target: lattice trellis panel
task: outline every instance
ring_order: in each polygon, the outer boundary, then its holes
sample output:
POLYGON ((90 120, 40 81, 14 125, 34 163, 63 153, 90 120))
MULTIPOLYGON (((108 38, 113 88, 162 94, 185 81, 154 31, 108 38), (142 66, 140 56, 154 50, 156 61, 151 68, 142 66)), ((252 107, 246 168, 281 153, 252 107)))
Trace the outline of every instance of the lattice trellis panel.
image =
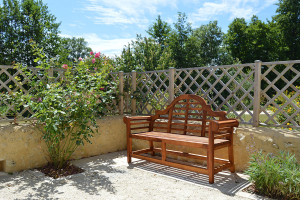
MULTIPOLYGON (((13 66, 0 66, 0 92, 3 93, 9 92, 13 93, 20 92, 21 89, 24 94, 26 94, 31 91, 35 88, 31 87, 28 83, 32 81, 31 80, 35 79, 37 80, 44 81, 46 77, 44 75, 42 70, 38 68, 28 67, 27 70, 31 74, 27 74, 20 70, 16 69, 15 70, 13 66)), ((7 121, 13 121, 13 117, 15 110, 12 104, 8 101, 3 101, 3 103, 0 102, 1 115, 0 120, 4 122, 7 121)), ((33 112, 27 108, 21 107, 17 112, 18 119, 25 119, 29 117, 33 114, 33 112)))
POLYGON ((140 114, 155 114, 155 110, 160 110, 165 108, 168 104, 168 100, 169 94, 168 89, 169 79, 168 74, 168 70, 163 70, 159 71, 156 71, 144 73, 144 72, 137 73, 137 81, 136 81, 138 97, 137 102, 137 113, 140 114))
POLYGON ((116 96, 116 98, 111 101, 112 102, 107 102, 106 105, 107 106, 106 108, 107 110, 105 112, 106 115, 114 115, 119 113, 119 109, 118 104, 119 106, 118 99, 118 95, 117 97, 118 92, 118 87, 115 86, 119 84, 119 77, 117 73, 110 73, 108 77, 109 82, 108 80, 109 87, 113 88, 114 93, 116 96))
POLYGON ((251 124, 252 122, 253 111, 251 110, 253 106, 254 78, 254 64, 248 64, 246 65, 218 66, 219 67, 206 67, 190 69, 178 69, 175 73, 175 93, 177 96, 183 94, 196 94, 203 97, 212 106, 213 110, 217 111, 222 110, 228 112, 228 117, 238 118, 243 124, 251 124))
POLYGON ((267 117, 261 118, 260 116, 260 122, 269 126, 275 126, 293 128, 300 129, 300 65, 300 61, 285 61, 287 62, 266 63, 262 63, 261 89, 261 112, 267 117))
POLYGON ((133 91, 132 90, 132 74, 130 73, 124 73, 123 76, 123 82, 124 80, 123 86, 124 84, 123 91, 124 95, 123 97, 124 105, 123 112, 126 114, 130 114, 131 112, 131 96, 133 91))

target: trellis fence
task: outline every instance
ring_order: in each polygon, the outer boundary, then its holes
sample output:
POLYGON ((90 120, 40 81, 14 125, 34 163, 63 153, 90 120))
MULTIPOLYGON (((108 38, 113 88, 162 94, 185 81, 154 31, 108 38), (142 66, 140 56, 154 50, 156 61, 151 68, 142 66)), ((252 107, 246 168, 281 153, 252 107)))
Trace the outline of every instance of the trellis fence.
MULTIPOLYGON (((11 92, 16 92, 20 90, 20 89, 26 94, 32 91, 35 88, 29 87, 31 86, 27 83, 34 78, 38 80, 44 80, 46 78, 42 72, 43 70, 39 68, 32 67, 28 67, 26 70, 31 71, 31 75, 24 73, 24 71, 16 69, 12 66, 6 66, 0 65, 0 93, 11 92), (18 79, 15 78, 18 77, 18 79)), ((13 121, 12 116, 9 116, 9 112, 14 110, 13 106, 7 102, 3 102, 3 104, 0 104, 0 112, 4 111, 2 115, 0 115, 0 122, 9 122, 13 121)), ((51 81, 56 82, 61 78, 64 78, 64 73, 65 69, 54 68, 50 68, 48 71, 49 76, 54 77, 51 81)), ((22 108, 18 113, 19 119, 27 119, 26 115, 27 116, 31 115, 34 113, 28 108, 22 108)))
MULTIPOLYGON (((219 111, 220 110, 227 111, 228 117, 234 117, 239 119, 242 124, 251 124, 254 126, 264 125, 269 126, 300 129, 300 115, 300 60, 290 61, 266 62, 256 61, 255 63, 235 65, 177 69, 171 68, 167 70, 140 72, 133 71, 129 73, 118 72, 109 74, 112 80, 109 84, 117 83, 119 86, 115 92, 120 94, 117 100, 108 105, 109 110, 107 114, 124 114, 143 115, 154 114, 155 110, 159 109, 163 109, 177 96, 184 94, 196 94, 202 96, 211 105, 213 110, 219 111)), ((1 66, 0 77, 6 76, 7 80, 0 80, 0 91, 15 91, 22 87, 32 77, 27 77, 20 71, 13 71, 11 67, 7 66, 1 66), (20 84, 15 79, 16 76, 23 76, 25 81, 20 84), (12 83, 16 83, 14 88, 8 87, 12 83)), ((63 69, 59 69, 53 68, 51 73, 56 77, 54 81, 63 76, 63 69)), ((40 79, 44 79, 39 73, 39 68, 30 68, 40 79)), ((5 121, 10 120, 5 116, 1 116, 1 121, 5 121)), ((31 111, 24 109, 20 115, 31 111)), ((26 91, 30 91, 30 88, 22 88, 26 91)))
POLYGON ((121 97, 118 105, 120 114, 126 113, 136 115, 143 115, 154 114, 155 110, 164 108, 177 96, 183 94, 197 94, 203 97, 212 106, 213 110, 220 111, 220 110, 227 111, 229 117, 234 117, 239 119, 241 124, 250 124, 254 126, 264 125, 269 126, 300 129, 300 60, 292 61, 265 62, 257 61, 255 63, 223 66, 217 66, 194 68, 174 69, 155 71, 123 73, 121 72, 109 74, 116 77, 119 82, 121 97))

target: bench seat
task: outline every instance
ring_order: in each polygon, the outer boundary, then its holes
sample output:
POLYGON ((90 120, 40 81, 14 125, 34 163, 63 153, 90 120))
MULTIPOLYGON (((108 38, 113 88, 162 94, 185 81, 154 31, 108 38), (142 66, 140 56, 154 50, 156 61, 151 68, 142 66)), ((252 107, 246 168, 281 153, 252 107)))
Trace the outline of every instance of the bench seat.
MULTIPOLYGON (((168 144, 172 144, 186 146, 192 147, 203 148, 208 149, 209 145, 209 138, 205 137, 201 137, 190 135, 176 134, 170 133, 158 132, 152 131, 154 132, 143 132, 139 133, 131 134, 131 138, 146 140, 157 142, 164 142, 168 144)), ((230 145, 230 140, 222 139, 215 139, 214 142, 214 149, 222 148, 230 145)))

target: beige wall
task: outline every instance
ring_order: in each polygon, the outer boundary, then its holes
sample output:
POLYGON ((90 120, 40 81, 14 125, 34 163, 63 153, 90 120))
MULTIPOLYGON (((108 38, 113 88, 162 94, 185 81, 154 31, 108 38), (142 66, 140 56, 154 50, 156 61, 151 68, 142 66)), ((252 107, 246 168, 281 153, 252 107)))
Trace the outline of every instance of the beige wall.
MULTIPOLYGON (((23 124, 19 125, 12 125, 2 124, 0 127, 0 171, 11 172, 40 167, 47 164, 46 153, 46 148, 40 134, 31 127, 23 124)), ((95 135, 91 140, 92 144, 86 143, 78 148, 73 155, 71 159, 77 159, 85 157, 89 157, 101 154, 118 151, 126 149, 126 138, 125 125, 123 122, 123 116, 112 116, 96 120, 99 127, 99 134, 95 135)))
MULTIPOLYGON (((23 170, 32 168, 41 167, 47 163, 46 155, 42 149, 46 150, 41 139, 41 135, 33 129, 27 125, 6 125, 2 124, 0 127, 0 171, 10 172, 23 170)), ((284 150, 289 150, 291 153, 296 154, 296 158, 300 161, 300 132, 260 127, 245 127, 241 126, 235 130, 234 137, 234 147, 235 163, 237 171, 243 171, 248 165, 250 153, 256 150, 261 150, 266 153, 276 153, 279 149, 284 150)), ((92 144, 87 143, 77 149, 72 158, 77 159, 113 152, 126 149, 126 128, 123 122, 123 116, 112 116, 97 120, 100 134, 91 139, 92 144)), ((167 145, 167 147, 176 150, 187 152, 206 154, 206 150, 181 146, 167 145)), ((134 140, 133 145, 134 150, 148 147, 148 141, 134 140)), ((222 150, 217 150, 215 156, 223 158, 227 158, 227 149, 222 150)), ((194 160, 181 157, 173 156, 174 158, 191 162, 197 162, 194 160)), ((158 147, 159 143, 154 145, 158 147)))

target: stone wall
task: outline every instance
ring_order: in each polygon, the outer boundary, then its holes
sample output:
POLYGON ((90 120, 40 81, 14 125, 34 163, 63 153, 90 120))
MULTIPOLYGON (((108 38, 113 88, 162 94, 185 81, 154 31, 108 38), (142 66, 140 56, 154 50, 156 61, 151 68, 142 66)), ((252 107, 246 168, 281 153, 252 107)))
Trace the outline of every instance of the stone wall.
MULTIPOLYGON (((0 127, 0 171, 11 172, 40 167, 47 164, 46 148, 40 134, 32 128, 25 124, 17 125, 7 125, 2 124, 0 127)), ((278 150, 287 150, 296 155, 296 157, 300 162, 300 132, 280 129, 276 129, 261 127, 241 126, 235 130, 234 137, 234 145, 235 165, 237 171, 242 171, 247 168, 249 160, 249 156, 251 152, 261 150, 265 153, 278 153, 278 150)), ((95 135, 91 140, 92 144, 86 143, 78 148, 71 159, 78 159, 127 149, 126 148, 126 128, 123 122, 123 116, 111 116, 98 120, 97 123, 99 126, 99 134, 95 135)), ((188 152, 206 155, 206 150, 181 146, 171 145, 167 145, 167 148, 188 152)), ((133 140, 133 150, 148 148, 149 141, 133 140)), ((215 157, 227 158, 227 149, 216 150, 215 157)), ((167 156, 169 157, 190 162, 199 162, 199 161, 182 157, 174 156, 167 156)), ((161 144, 155 143, 156 148, 161 144)))
MULTIPOLYGON (((45 144, 41 138, 41 134, 26 124, 12 125, 2 124, 0 127, 0 171, 11 172, 40 167, 47 164, 47 153, 45 144)), ((86 143, 78 148, 73 155, 71 159, 79 159, 85 157, 89 157, 101 154, 118 151, 126 149, 126 133, 125 131, 126 127, 123 121, 123 116, 112 116, 96 120, 99 127, 99 134, 96 134, 91 140, 92 144, 86 143)))

